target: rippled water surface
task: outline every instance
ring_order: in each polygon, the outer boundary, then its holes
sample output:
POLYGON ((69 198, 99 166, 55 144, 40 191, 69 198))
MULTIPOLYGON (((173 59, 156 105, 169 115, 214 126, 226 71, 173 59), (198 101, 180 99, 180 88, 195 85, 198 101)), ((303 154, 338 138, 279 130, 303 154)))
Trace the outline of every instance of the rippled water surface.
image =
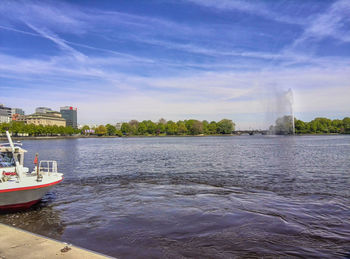
POLYGON ((314 257, 345 258, 350 256, 350 136, 305 136, 299 137, 247 136, 231 137, 200 137, 81 139, 24 141, 24 146, 28 151, 25 163, 31 168, 35 153, 39 151, 40 159, 53 159, 58 161, 60 171, 65 174, 65 180, 51 191, 37 207, 25 212, 0 215, 0 222, 17 226, 24 229, 120 258, 173 258, 190 257, 213 258, 248 257, 314 257))

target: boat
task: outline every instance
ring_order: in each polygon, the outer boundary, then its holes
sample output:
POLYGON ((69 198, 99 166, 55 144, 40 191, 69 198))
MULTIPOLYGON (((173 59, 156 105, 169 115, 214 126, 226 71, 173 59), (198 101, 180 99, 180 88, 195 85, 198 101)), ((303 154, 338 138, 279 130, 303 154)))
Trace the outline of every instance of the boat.
POLYGON ((29 168, 23 166, 24 160, 24 155, 27 151, 21 147, 22 143, 16 143, 14 144, 8 131, 6 132, 8 143, 0 144, 0 211, 15 210, 20 210, 27 209, 39 202, 42 198, 50 189, 63 180, 63 174, 57 171, 57 162, 49 160, 38 161, 38 154, 36 154, 34 162, 34 169, 30 173, 29 168))

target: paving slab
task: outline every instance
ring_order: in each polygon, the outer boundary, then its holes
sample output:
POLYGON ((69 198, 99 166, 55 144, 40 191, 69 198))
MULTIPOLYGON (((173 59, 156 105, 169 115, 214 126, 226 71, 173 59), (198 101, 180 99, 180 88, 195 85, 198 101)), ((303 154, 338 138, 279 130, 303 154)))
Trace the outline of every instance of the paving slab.
POLYGON ((72 258, 93 259, 112 258, 107 256, 90 251, 73 245, 69 245, 63 242, 58 241, 35 234, 16 228, 9 226, 0 223, 0 259, 8 259, 27 258, 31 259, 54 258, 64 258, 68 259, 72 258))

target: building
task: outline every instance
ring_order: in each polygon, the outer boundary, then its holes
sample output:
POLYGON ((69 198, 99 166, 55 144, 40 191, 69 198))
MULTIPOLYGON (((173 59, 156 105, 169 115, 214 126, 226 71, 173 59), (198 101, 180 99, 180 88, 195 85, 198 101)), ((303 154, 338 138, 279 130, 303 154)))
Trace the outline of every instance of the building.
POLYGON ((22 109, 18 108, 11 108, 11 120, 13 121, 17 121, 19 117, 23 116, 24 115, 25 115, 24 111, 22 109))
POLYGON ((0 123, 9 123, 11 121, 10 117, 6 116, 4 116, 0 114, 0 123))
POLYGON ((38 107, 35 109, 35 113, 37 114, 39 113, 43 114, 47 113, 52 112, 52 109, 47 107, 38 107))
POLYGON ((8 117, 11 117, 12 116, 12 112, 11 108, 7 107, 6 107, 2 104, 0 104, 0 110, 4 117, 5 113, 8 117))
POLYGON ((18 117, 25 114, 23 110, 19 108, 15 108, 5 107, 4 105, 0 104, 0 114, 1 118, 0 119, 0 123, 6 122, 10 122, 12 120, 17 120, 18 117))
POLYGON ((19 116, 16 121, 22 121, 26 123, 26 124, 30 124, 48 126, 55 126, 53 125, 60 126, 66 126, 66 120, 62 117, 61 113, 54 111, 50 111, 52 112, 40 113, 36 113, 31 115, 23 116, 19 116))
POLYGON ((11 119, 10 118, 8 115, 8 112, 5 110, 0 109, 0 123, 9 123, 11 119))
POLYGON ((66 125, 69 126, 70 126, 76 129, 77 127, 77 108, 70 106, 60 107, 60 112, 62 115, 62 116, 66 121, 66 125))
POLYGON ((117 130, 121 130, 121 127, 123 123, 122 122, 118 122, 118 124, 117 122, 115 126, 117 130))
POLYGON ((18 108, 11 108, 11 116, 15 115, 16 114, 21 115, 25 115, 25 113, 22 109, 18 108))

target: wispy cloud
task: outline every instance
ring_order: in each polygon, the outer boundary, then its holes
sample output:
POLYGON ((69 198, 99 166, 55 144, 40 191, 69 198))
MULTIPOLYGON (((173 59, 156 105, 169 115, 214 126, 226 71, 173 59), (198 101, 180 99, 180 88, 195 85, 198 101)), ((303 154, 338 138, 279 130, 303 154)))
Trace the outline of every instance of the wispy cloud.
POLYGON ((234 1, 228 0, 185 0, 191 2, 198 5, 206 7, 219 9, 225 11, 233 11, 231 10, 247 13, 251 15, 259 16, 263 17, 267 19, 290 24, 303 25, 306 23, 305 19, 301 19, 298 17, 288 16, 277 13, 269 9, 263 2, 251 1, 242 1, 238 0, 234 1))
POLYGON ((18 51, 9 44, 0 49, 0 76, 2 80, 0 87, 1 96, 8 102, 18 103, 18 89, 31 100, 26 103, 26 98, 20 100, 25 107, 32 105, 32 97, 41 95, 46 97, 38 105, 58 105, 63 102, 72 102, 79 107, 80 123, 105 123, 118 120, 139 119, 156 119, 163 116, 173 120, 194 117, 200 119, 218 120, 225 116, 234 119, 241 126, 263 125, 268 126, 262 115, 266 111, 263 99, 268 100, 275 89, 294 89, 296 98, 296 112, 313 112, 328 109, 342 114, 350 110, 349 103, 345 97, 350 95, 350 57, 341 55, 319 56, 299 50, 295 46, 302 47, 303 43, 330 37, 342 42, 348 43, 348 35, 344 33, 347 27, 349 4, 345 1, 336 1, 327 11, 296 19, 287 11, 279 13, 267 2, 258 2, 218 0, 188 0, 176 2, 179 8, 215 8, 216 12, 241 12, 249 15, 253 22, 258 16, 288 29, 298 28, 289 33, 277 35, 270 31, 270 26, 255 28, 254 22, 249 29, 239 22, 230 23, 230 19, 220 24, 216 16, 193 22, 192 18, 179 13, 180 18, 173 17, 165 18, 163 13, 147 14, 135 10, 127 12, 117 8, 112 11, 66 3, 26 1, 22 2, 7 1, 0 5, 0 33, 6 33, 7 39, 23 38, 23 43, 17 45, 18 51), (249 121, 242 122, 244 116, 250 117, 249 121), (102 118, 100 110, 107 111, 102 118), (288 45, 295 40, 294 47, 288 45))
POLYGON ((331 5, 331 6, 326 12, 318 15, 306 26, 302 35, 293 42, 291 48, 297 47, 301 45, 307 41, 318 41, 323 39, 327 37, 330 37, 343 42, 350 42, 350 36, 349 32, 350 28, 350 2, 346 0, 340 0, 331 5))
POLYGON ((25 22, 37 27, 55 28, 56 31, 69 33, 80 34, 84 33, 88 25, 84 20, 87 17, 84 12, 77 11, 78 9, 72 5, 68 5, 63 2, 23 1, 15 1, 3 0, 0 5, 0 13, 2 16, 2 21, 9 23, 19 24, 19 22, 25 22))
POLYGON ((83 62, 86 58, 86 56, 80 52, 76 50, 70 46, 63 40, 60 37, 44 28, 40 29, 33 25, 27 22, 26 21, 26 25, 34 31, 36 32, 45 38, 53 42, 59 46, 59 48, 66 52, 70 53, 71 55, 81 62, 83 62))

